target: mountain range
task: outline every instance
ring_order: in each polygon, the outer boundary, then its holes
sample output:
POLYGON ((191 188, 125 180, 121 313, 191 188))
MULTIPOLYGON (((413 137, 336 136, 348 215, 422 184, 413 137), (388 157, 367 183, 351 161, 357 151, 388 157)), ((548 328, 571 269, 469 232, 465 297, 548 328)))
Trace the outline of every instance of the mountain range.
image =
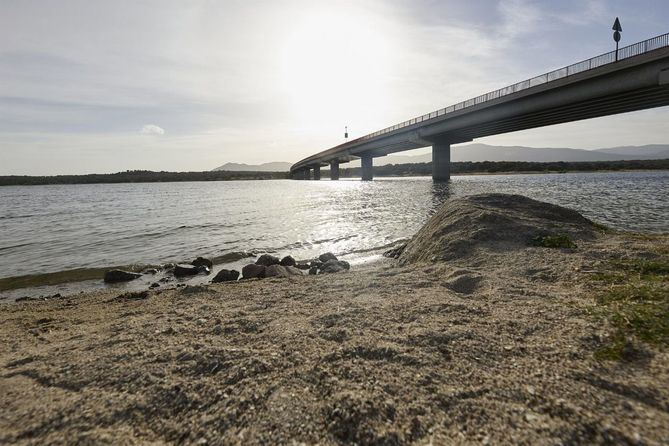
MULTIPOLYGON (((455 162, 468 161, 510 161, 549 162, 564 161, 568 162, 589 161, 603 161, 661 159, 669 159, 669 144, 659 144, 640 146, 625 146, 592 150, 565 148, 538 148, 518 146, 495 146, 476 143, 474 144, 455 146, 451 148, 451 160, 455 162)), ((238 171, 257 171, 261 172, 276 171, 288 171, 292 163, 286 162, 271 162, 258 165, 251 165, 235 163, 227 163, 213 170, 238 171)), ((417 155, 391 155, 374 159, 374 165, 401 164, 431 162, 431 152, 417 155)), ((343 166, 350 167, 356 166, 359 162, 353 162, 343 166)))

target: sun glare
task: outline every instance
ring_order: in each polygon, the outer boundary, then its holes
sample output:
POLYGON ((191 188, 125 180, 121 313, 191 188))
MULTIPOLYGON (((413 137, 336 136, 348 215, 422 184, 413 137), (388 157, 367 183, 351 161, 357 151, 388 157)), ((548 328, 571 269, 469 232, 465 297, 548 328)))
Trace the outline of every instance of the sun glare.
POLYGON ((362 129, 381 121, 380 111, 386 109, 391 95, 387 74, 391 71, 391 35, 383 32, 383 27, 358 12, 354 13, 338 10, 319 10, 305 13, 297 20, 287 38, 282 56, 283 87, 300 128, 316 131, 332 127, 339 128, 346 124, 362 129))

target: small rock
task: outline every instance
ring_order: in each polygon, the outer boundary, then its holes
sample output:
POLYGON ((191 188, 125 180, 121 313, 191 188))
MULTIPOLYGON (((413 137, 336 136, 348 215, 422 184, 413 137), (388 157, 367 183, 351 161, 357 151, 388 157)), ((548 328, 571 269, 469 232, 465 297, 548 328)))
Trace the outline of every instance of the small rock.
POLYGON ((254 264, 250 264, 243 267, 242 271, 242 275, 244 279, 255 278, 261 278, 265 277, 265 271, 266 267, 262 265, 254 264))
POLYGON ((213 262, 209 259, 201 257, 197 257, 194 261, 191 262, 192 265, 197 266, 205 266, 210 269, 213 268, 213 262))
POLYGON ((151 284, 149 288, 156 288, 160 286, 161 285, 157 282, 155 282, 151 284))
POLYGON ((213 330, 213 334, 218 335, 220 335, 221 334, 223 330, 221 325, 219 324, 218 324, 214 326, 213 330))
POLYGON ((336 256, 332 253, 331 252, 327 252, 327 253, 322 254, 317 258, 321 261, 319 262, 325 263, 329 261, 330 260, 338 260, 336 256))
POLYGON ((324 263, 320 270, 323 273, 335 273, 348 270, 350 266, 348 262, 335 260, 329 260, 325 263, 324 263))
POLYGON ((180 277, 196 275, 200 272, 200 267, 194 265, 184 264, 177 264, 174 269, 174 274, 176 277, 180 277))
POLYGON ((318 268, 314 266, 309 269, 309 275, 317 275, 318 273, 318 268))
POLYGON ((142 271, 142 274, 149 274, 153 275, 157 274, 158 270, 154 268, 149 268, 142 271))
POLYGON ((302 276, 303 274, 302 270, 292 266, 286 266, 284 267, 289 274, 290 275, 297 275, 302 276))
POLYGON ((281 259, 280 264, 282 266, 289 266, 293 267, 296 266, 296 262, 294 258, 292 256, 288 255, 281 259))
POLYGON ((221 269, 217 274, 212 280, 212 283, 218 283, 230 281, 235 281, 239 278, 240 272, 235 270, 221 269))
POLYGON ((310 267, 309 263, 296 263, 295 267, 302 270, 306 270, 310 269, 311 265, 310 267))
POLYGON ((315 268, 319 269, 322 267, 323 263, 324 262, 322 262, 315 260, 310 263, 310 268, 315 268))
POLYGON ((271 265, 265 268, 265 277, 288 277, 289 273, 287 272, 286 267, 279 265, 271 265))
POLYGON ((200 265, 198 266, 197 267, 198 273, 202 273, 208 275, 211 273, 211 269, 208 267, 204 265, 200 265))
POLYGON ((294 267, 288 266, 272 265, 265 268, 265 277, 288 277, 294 275, 302 275, 302 271, 294 267))
POLYGON ((406 247, 406 243, 390 249, 384 252, 383 255, 385 257, 396 259, 400 257, 406 247))
POLYGON ((281 260, 277 257, 269 254, 264 254, 259 257, 255 263, 257 265, 268 266, 275 265, 279 265, 281 260))
POLYGON ((167 282, 171 281, 171 279, 167 277, 162 277, 164 278, 159 279, 159 282, 163 283, 167 283, 167 282))
POLYGON ((104 278, 104 283, 113 283, 124 282, 134 280, 142 276, 142 274, 120 270, 110 270, 105 273, 104 278))

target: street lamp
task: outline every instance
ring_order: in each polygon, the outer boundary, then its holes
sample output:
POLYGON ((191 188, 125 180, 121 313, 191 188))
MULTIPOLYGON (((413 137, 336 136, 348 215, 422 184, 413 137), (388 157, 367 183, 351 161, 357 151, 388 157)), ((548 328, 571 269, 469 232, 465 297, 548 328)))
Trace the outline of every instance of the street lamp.
POLYGON ((345 132, 344 136, 346 140, 348 137, 348 133, 347 126, 345 126, 345 132))

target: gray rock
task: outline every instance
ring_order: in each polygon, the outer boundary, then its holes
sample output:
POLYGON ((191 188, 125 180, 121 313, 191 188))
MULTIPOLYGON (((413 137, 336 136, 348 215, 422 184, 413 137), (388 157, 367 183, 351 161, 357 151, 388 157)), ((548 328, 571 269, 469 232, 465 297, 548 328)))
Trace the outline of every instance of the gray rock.
POLYGON ((295 267, 291 266, 285 266, 286 271, 291 275, 301 276, 305 274, 299 269, 295 267))
POLYGON ((191 262, 191 265, 198 266, 205 266, 210 269, 213 268, 213 262, 209 259, 201 257, 197 257, 194 261, 191 262))
POLYGON ((400 257, 406 247, 406 243, 405 243, 398 246, 384 252, 383 255, 385 257, 396 259, 400 257))
POLYGON ((142 276, 142 274, 120 270, 110 270, 105 273, 104 278, 104 283, 116 283, 129 281, 134 280, 142 276))
POLYGON ((286 269, 286 267, 279 265, 271 265, 265 268, 265 277, 287 277, 290 275, 286 269))
POLYGON ((296 266, 296 262, 294 258, 292 256, 288 255, 281 259, 280 264, 282 266, 288 266, 292 267, 296 266))
POLYGON ((155 288, 160 287, 160 284, 157 282, 152 283, 149 287, 150 288, 155 288))
POLYGON ((351 268, 347 261, 329 260, 324 263, 320 270, 322 274, 323 273, 335 273, 348 270, 351 268))
POLYGON ((254 264, 250 264, 243 267, 242 271, 242 275, 244 279, 255 278, 261 278, 265 277, 265 273, 266 267, 262 265, 254 264))
POLYGON ((278 257, 270 255, 271 254, 264 254, 259 257, 255 263, 258 265, 267 266, 276 265, 280 264, 280 260, 278 257))
POLYGON ((315 260, 310 263, 310 268, 315 268, 319 269, 322 267, 323 263, 324 262, 317 261, 315 260))
POLYGON ((326 252, 328 253, 321 254, 318 259, 321 261, 319 262, 325 263, 329 261, 330 260, 338 260, 336 256, 332 253, 330 252, 326 252))
POLYGON ((182 277, 196 275, 201 272, 201 267, 196 266, 187 264, 179 264, 175 266, 173 273, 177 277, 182 277))
POLYGON ((317 275, 318 273, 318 268, 314 266, 309 269, 309 275, 317 275))
POLYGON ((312 267, 308 264, 310 263, 296 263, 295 267, 302 270, 307 270, 311 268, 312 267))
POLYGON ((200 265, 196 267, 198 271, 198 273, 202 273, 208 275, 211 273, 211 269, 205 265, 200 265))
POLYGON ((294 267, 288 266, 274 265, 270 265, 272 266, 266 267, 265 273, 265 277, 286 277, 298 275, 300 276, 303 275, 302 271, 294 267))
POLYGON ((235 281, 239 278, 240 272, 235 270, 221 269, 217 274, 212 280, 213 283, 218 283, 230 281, 235 281))

